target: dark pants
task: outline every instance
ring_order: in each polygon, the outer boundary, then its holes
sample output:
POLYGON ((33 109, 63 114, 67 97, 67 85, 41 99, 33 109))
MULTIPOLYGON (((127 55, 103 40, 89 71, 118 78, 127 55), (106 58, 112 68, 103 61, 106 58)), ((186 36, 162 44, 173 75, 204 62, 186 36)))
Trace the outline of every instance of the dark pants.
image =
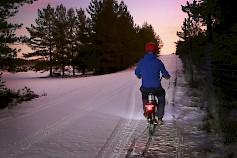
POLYGON ((149 93, 154 93, 156 97, 158 100, 158 108, 157 117, 159 118, 163 118, 164 114, 165 104, 165 91, 162 87, 160 88, 151 88, 147 89, 142 87, 140 89, 142 93, 143 109, 145 112, 145 104, 148 103, 148 97, 149 93))

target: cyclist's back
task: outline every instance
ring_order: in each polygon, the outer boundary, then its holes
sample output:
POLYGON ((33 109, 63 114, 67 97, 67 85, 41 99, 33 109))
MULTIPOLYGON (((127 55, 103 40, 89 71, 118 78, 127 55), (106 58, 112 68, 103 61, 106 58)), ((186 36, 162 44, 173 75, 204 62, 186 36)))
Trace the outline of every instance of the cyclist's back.
POLYGON ((139 61, 137 67, 135 71, 135 73, 137 76, 138 77, 142 77, 142 86, 145 88, 157 88, 161 87, 160 80, 160 72, 161 72, 163 76, 169 77, 169 75, 165 68, 163 63, 157 57, 151 50, 144 55, 144 58, 139 61))

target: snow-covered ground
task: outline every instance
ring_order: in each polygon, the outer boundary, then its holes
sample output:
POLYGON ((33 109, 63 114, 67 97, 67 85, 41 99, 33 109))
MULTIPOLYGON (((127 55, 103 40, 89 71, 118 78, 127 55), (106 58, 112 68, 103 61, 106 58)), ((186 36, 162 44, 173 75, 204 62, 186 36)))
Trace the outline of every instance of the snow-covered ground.
MULTIPOLYGON (((143 129, 146 129, 146 121, 143 117, 141 95, 139 89, 141 82, 134 74, 134 68, 132 68, 121 72, 105 75, 80 78, 38 78, 49 75, 45 73, 26 72, 14 74, 4 73, 3 78, 6 82, 8 88, 17 90, 26 86, 38 94, 48 94, 29 102, 25 102, 12 109, 5 109, 0 112, 0 158, 6 158, 10 157, 17 158, 40 158, 44 157, 71 158, 89 158, 102 157, 106 158, 127 157, 140 157, 143 150, 147 143, 148 133, 143 129)), ((181 60, 175 55, 160 56, 172 77, 170 81, 162 80, 162 84, 167 93, 166 97, 167 101, 165 117, 164 118, 165 124, 157 128, 154 136, 148 147, 147 157, 196 157, 210 155, 210 157, 216 157, 215 149, 221 146, 221 140, 216 137, 208 135, 197 127, 201 122, 205 112, 196 107, 190 106, 191 102, 191 98, 187 84, 183 79, 182 66, 181 60), (203 145, 212 139, 214 147, 206 149, 203 154, 203 145)))

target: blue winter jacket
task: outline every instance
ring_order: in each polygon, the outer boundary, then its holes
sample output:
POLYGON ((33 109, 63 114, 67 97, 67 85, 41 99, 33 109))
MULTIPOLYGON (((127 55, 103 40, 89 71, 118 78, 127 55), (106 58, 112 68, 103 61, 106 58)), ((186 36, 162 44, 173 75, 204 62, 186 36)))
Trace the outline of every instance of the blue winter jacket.
POLYGON ((138 78, 142 78, 142 87, 145 88, 159 88, 161 87, 160 78, 160 72, 165 78, 169 78, 170 76, 164 65, 162 61, 158 59, 156 55, 152 52, 149 52, 144 55, 144 58, 143 58, 139 61, 135 70, 135 73, 138 78))

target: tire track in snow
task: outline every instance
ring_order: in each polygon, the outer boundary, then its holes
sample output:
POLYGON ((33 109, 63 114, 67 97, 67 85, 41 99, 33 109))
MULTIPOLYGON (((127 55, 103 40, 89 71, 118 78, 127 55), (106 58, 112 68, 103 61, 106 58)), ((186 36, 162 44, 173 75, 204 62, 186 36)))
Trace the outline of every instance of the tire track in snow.
POLYGON ((145 157, 152 143, 152 137, 147 139, 149 140, 147 141, 145 147, 142 152, 141 157, 145 157))
MULTIPOLYGON (((0 154, 1 156, 6 157, 12 157, 16 156, 20 154, 31 147, 34 144, 40 141, 53 134, 59 130, 63 128, 72 123, 78 119, 84 116, 90 112, 90 108, 85 109, 87 110, 83 110, 79 112, 81 113, 75 112, 74 113, 64 117, 58 121, 50 125, 46 126, 46 127, 35 132, 31 135, 23 139, 23 140, 13 144, 7 144, 4 150, 4 147, 2 147, 0 154), (8 147, 11 146, 10 148, 8 147)), ((63 102, 67 102, 68 100, 68 98, 66 101, 64 97, 63 97, 58 100, 59 101, 54 102, 54 101, 49 103, 47 104, 42 108, 37 109, 33 109, 33 111, 31 111, 31 114, 56 105, 63 102), (48 105, 49 104, 49 107, 44 107, 48 105)), ((96 91, 95 91, 92 99, 96 97, 96 91)), ((91 99, 87 104, 88 105, 92 105, 90 104, 91 99)), ((23 117, 24 117, 24 115, 22 115, 16 118, 23 117)), ((69 101, 71 99, 73 98, 69 98, 69 101)), ((93 90, 93 88, 90 89, 93 90)), ((75 98, 78 96, 74 97, 75 98)))
POLYGON ((120 118, 120 119, 116 125, 112 132, 105 143, 100 150, 97 155, 96 158, 112 157, 114 158, 119 157, 124 148, 127 143, 129 139, 132 135, 140 120, 133 120, 134 113, 135 111, 135 88, 136 88, 135 84, 130 88, 129 95, 127 101, 127 105, 124 107, 128 109, 123 110, 128 112, 124 115, 128 115, 128 119, 120 118))
POLYGON ((144 132, 140 132, 142 133, 133 139, 131 144, 128 149, 127 149, 125 158, 130 158, 133 154, 136 143, 141 136, 146 132, 147 128, 146 128, 142 131, 144 132))

